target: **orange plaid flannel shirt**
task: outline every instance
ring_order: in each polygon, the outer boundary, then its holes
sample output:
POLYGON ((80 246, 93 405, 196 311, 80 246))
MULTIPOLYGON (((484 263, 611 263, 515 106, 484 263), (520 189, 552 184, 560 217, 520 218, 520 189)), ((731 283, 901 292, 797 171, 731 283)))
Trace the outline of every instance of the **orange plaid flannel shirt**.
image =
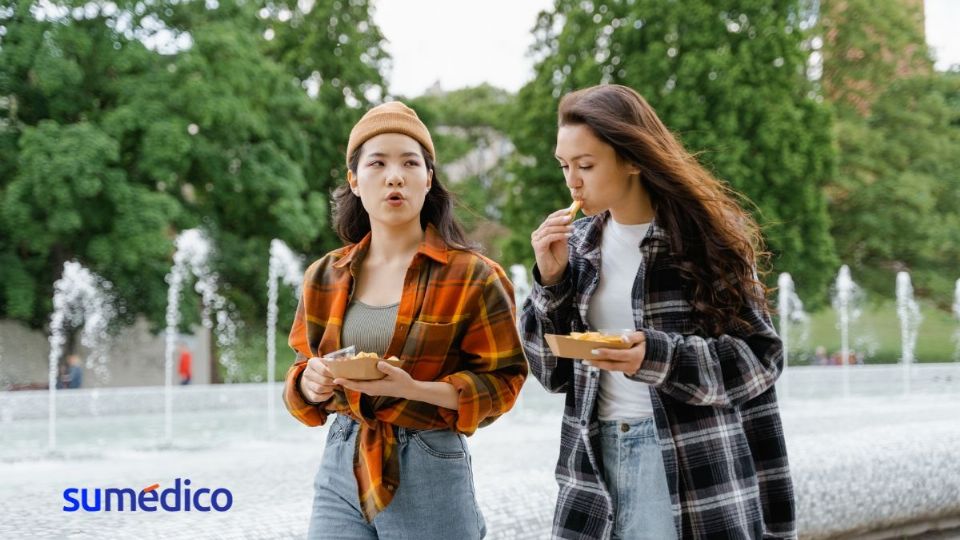
POLYGON ((333 251, 311 265, 305 273, 302 294, 288 342, 298 355, 287 374, 283 400, 292 415, 307 426, 322 426, 329 412, 349 415, 361 423, 354 463, 361 506, 368 521, 389 504, 400 481, 397 442, 393 426, 424 430, 447 428, 469 435, 511 409, 528 372, 517 328, 512 285, 498 264, 476 253, 449 248, 431 224, 407 272, 392 339, 384 356, 399 356, 403 367, 415 380, 448 382, 458 390, 458 409, 453 410, 422 402, 389 397, 363 395, 354 391, 336 391, 331 399, 318 406, 306 402, 297 385, 309 357, 321 356, 341 348, 340 340, 343 317, 352 292, 354 278, 370 242, 369 233, 361 242, 333 251))

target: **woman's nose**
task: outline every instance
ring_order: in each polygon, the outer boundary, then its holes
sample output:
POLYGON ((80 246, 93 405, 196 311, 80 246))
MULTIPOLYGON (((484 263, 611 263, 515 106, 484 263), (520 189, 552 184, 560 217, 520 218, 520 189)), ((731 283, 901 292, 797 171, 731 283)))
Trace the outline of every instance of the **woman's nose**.
POLYGON ((388 172, 386 179, 387 185, 391 187, 397 187, 395 188, 403 187, 404 183, 404 179, 400 174, 395 171, 388 172))

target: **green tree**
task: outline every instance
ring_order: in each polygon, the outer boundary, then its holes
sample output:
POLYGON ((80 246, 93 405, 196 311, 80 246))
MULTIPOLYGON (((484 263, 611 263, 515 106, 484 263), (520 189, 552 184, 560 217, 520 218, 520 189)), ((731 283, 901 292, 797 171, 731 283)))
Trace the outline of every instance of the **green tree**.
POLYGON ((505 134, 509 126, 513 95, 504 90, 485 84, 479 86, 420 96, 409 101, 429 128, 439 155, 439 176, 457 197, 456 213, 471 238, 481 244, 488 255, 500 259, 498 239, 510 232, 502 221, 502 209, 508 199, 504 183, 503 164, 512 151, 512 145, 505 134))
POLYGON ((129 316, 141 313, 162 322, 173 235, 179 230, 200 225, 212 234, 219 256, 215 266, 239 314, 258 328, 265 313, 268 248, 271 238, 280 238, 296 250, 315 256, 340 242, 329 232, 328 191, 343 175, 343 151, 350 128, 369 102, 384 95, 380 70, 385 59, 367 1, 299 3, 293 2, 118 1, 115 8, 72 0, 38 12, 29 2, 0 8, 0 163, 0 218, 4 287, 0 295, 0 313, 39 325, 48 318, 51 288, 63 259, 76 258, 116 284, 129 316))
POLYGON ((827 186, 834 237, 839 250, 859 281, 879 297, 893 297, 896 271, 911 271, 917 295, 930 297, 943 308, 949 307, 960 249, 958 202, 960 198, 960 114, 959 73, 935 74, 924 37, 921 5, 895 0, 852 0, 844 2, 824 2, 817 30, 823 38, 822 89, 837 111, 836 132, 840 152, 838 174, 827 186))
POLYGON ((798 1, 780 0, 662 2, 657 0, 615 1, 587 1, 558 0, 552 12, 542 13, 536 27, 536 79, 520 90, 512 138, 524 160, 513 168, 509 218, 516 231, 506 250, 513 260, 530 260, 529 233, 547 213, 570 203, 553 156, 556 103, 563 93, 603 82, 626 84, 645 96, 664 121, 709 169, 756 203, 755 216, 764 228, 776 271, 790 271, 805 298, 821 300, 836 263, 822 188, 834 171, 830 112, 815 101, 805 75, 806 55, 804 44, 808 16, 798 1))
POLYGON ((816 32, 822 58, 822 73, 820 80, 825 98, 832 103, 841 118, 852 115, 863 116, 867 115, 874 100, 894 80, 916 74, 929 74, 933 69, 925 41, 922 3, 899 0, 821 0, 816 32))
POLYGON ((61 272, 63 261, 75 258, 113 282, 127 310, 126 314, 163 310, 163 274, 169 255, 168 225, 181 214, 176 199, 132 179, 124 164, 121 145, 102 126, 105 112, 116 105, 123 91, 118 81, 156 67, 153 53, 104 24, 103 16, 72 18, 62 13, 48 12, 44 21, 32 14, 30 3, 19 3, 0 9, 3 39, 0 51, 0 141, 0 162, 4 163, 0 183, 0 274, 0 312, 38 327, 46 321, 51 307, 52 285, 61 272))
POLYGON ((829 189, 837 245, 844 258, 867 288, 887 297, 894 295, 895 272, 911 271, 917 295, 932 297, 942 308, 949 309, 955 280, 960 276, 956 265, 960 258, 960 72, 919 76, 893 82, 873 103, 868 118, 848 118, 838 123, 841 156, 840 173, 829 189))

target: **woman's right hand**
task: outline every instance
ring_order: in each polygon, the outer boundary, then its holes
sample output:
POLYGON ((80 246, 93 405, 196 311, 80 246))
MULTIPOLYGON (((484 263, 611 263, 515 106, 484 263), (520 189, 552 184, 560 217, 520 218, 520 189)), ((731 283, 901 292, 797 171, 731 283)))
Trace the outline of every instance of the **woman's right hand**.
POLYGON ((540 273, 542 285, 554 285, 560 281, 568 263, 569 251, 567 240, 572 233, 573 228, 571 223, 572 219, 568 209, 563 209, 550 214, 546 219, 531 235, 531 243, 533 247, 537 265, 540 273))
POLYGON ((300 382, 300 392, 309 402, 318 403, 328 400, 332 395, 337 386, 333 382, 333 375, 322 361, 321 358, 313 357, 307 361, 307 365, 302 374, 300 382))

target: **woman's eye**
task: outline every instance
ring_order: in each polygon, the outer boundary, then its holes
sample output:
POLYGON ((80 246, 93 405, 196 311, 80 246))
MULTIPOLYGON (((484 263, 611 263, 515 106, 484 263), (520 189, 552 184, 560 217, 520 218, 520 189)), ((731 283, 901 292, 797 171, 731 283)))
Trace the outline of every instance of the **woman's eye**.
POLYGON ((560 167, 562 170, 566 170, 570 167, 566 165, 560 165, 560 167))
POLYGON ((419 167, 420 165, 420 163, 419 162, 415 160, 411 160, 406 163, 406 165, 415 167, 419 167))
POLYGON ((585 166, 580 166, 580 169, 583 170, 589 170, 594 166, 590 165, 583 165, 585 166))

